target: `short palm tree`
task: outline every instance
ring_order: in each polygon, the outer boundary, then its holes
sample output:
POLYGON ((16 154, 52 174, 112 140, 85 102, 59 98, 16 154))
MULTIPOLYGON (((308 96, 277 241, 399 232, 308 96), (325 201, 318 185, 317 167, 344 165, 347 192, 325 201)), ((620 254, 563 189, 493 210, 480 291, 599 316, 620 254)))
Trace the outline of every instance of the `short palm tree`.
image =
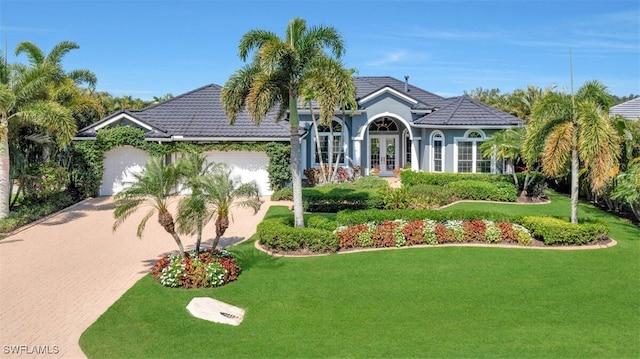
POLYGON ((155 156, 148 161, 144 169, 139 173, 133 173, 133 181, 125 183, 125 188, 114 196, 114 202, 115 208, 114 213, 115 221, 113 225, 114 231, 132 214, 142 207, 148 207, 147 211, 137 228, 137 236, 141 237, 148 221, 157 211, 159 224, 172 236, 179 248, 180 255, 184 254, 183 245, 175 229, 174 217, 169 210, 170 201, 177 196, 176 190, 180 177, 176 166, 172 164, 165 164, 163 156, 155 156))
POLYGON ((259 189, 256 182, 241 183, 240 178, 232 175, 232 171, 225 163, 219 163, 209 167, 205 162, 200 168, 210 168, 206 172, 197 176, 197 180, 186 182, 190 184, 192 193, 187 195, 179 204, 178 222, 180 230, 186 233, 196 232, 201 239, 201 230, 210 220, 214 219, 216 234, 211 248, 216 248, 221 238, 230 224, 230 217, 233 221, 232 207, 244 207, 254 209, 254 214, 258 212, 263 202, 259 195, 259 189))
POLYGON ((619 137, 609 118, 608 111, 611 99, 605 86, 597 81, 591 81, 584 84, 573 97, 564 93, 550 92, 539 99, 534 107, 526 138, 523 144, 525 155, 528 162, 542 161, 542 171, 551 176, 557 176, 564 172, 569 162, 571 170, 571 222, 578 223, 578 202, 580 167, 581 163, 593 191, 598 193, 615 174, 619 155, 619 137))
POLYGON ((205 193, 203 191, 204 183, 211 174, 214 164, 207 161, 206 156, 198 153, 188 153, 177 162, 177 168, 181 178, 182 191, 189 191, 180 200, 178 206, 178 213, 177 217, 178 231, 183 234, 196 234, 196 252, 200 252, 203 228, 211 218, 211 213, 209 213, 207 206, 205 193))
POLYGON ((241 37, 239 48, 239 57, 245 62, 250 53, 255 50, 252 62, 235 72, 224 85, 221 96, 225 111, 232 125, 240 112, 246 109, 253 122, 259 124, 269 111, 277 107, 276 120, 283 119, 287 113, 290 127, 291 158, 295 227, 304 227, 302 206, 301 151, 297 102, 311 71, 321 66, 330 55, 324 52, 328 50, 338 60, 344 51, 343 39, 335 28, 322 26, 307 28, 305 19, 295 18, 288 24, 284 39, 280 39, 275 33, 263 30, 251 30, 241 37))

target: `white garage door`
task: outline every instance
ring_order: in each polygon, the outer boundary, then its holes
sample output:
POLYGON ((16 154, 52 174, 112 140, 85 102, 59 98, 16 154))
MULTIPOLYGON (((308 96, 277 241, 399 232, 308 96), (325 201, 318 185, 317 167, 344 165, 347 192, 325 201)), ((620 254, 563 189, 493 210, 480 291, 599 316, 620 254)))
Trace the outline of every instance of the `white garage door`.
POLYGON ((104 171, 103 180, 100 188, 99 195, 104 196, 116 194, 123 189, 123 182, 129 181, 133 180, 132 173, 138 173, 143 169, 150 157, 150 155, 144 151, 131 146, 123 146, 112 149, 104 154, 104 171))
POLYGON ((269 188, 269 182, 267 168, 269 162, 268 157, 265 152, 235 151, 226 152, 222 151, 211 151, 206 153, 208 161, 218 163, 222 162, 226 163, 231 167, 233 175, 238 175, 243 183, 255 180, 259 187, 261 195, 269 195, 273 193, 269 188))

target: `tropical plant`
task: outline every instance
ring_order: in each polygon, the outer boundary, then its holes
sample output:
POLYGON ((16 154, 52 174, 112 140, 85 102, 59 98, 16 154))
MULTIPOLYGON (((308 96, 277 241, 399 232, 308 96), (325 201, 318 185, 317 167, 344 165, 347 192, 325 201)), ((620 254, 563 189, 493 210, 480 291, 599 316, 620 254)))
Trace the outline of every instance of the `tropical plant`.
POLYGON ((184 249, 180 238, 175 229, 174 217, 169 210, 170 201, 177 196, 176 190, 180 177, 176 164, 165 164, 164 157, 160 156, 154 156, 147 163, 143 170, 139 173, 132 173, 133 180, 124 183, 125 188, 114 196, 114 202, 115 208, 114 213, 115 221, 113 225, 114 232, 132 214, 142 207, 147 207, 148 210, 139 224, 136 233, 141 238, 147 222, 157 211, 159 224, 172 236, 179 248, 180 255, 184 255, 184 249))
POLYGON ((75 122, 69 110, 63 106, 43 96, 46 92, 47 87, 57 75, 59 69, 49 64, 39 66, 22 68, 18 71, 11 71, 8 82, 0 84, 0 218, 5 218, 9 211, 9 202, 11 185, 10 166, 11 160, 9 148, 10 140, 17 138, 18 129, 26 124, 42 128, 49 132, 55 132, 57 145, 62 148, 69 143, 76 132, 75 122))
MULTIPOLYGON (((239 57, 245 62, 250 53, 254 51, 253 61, 235 72, 224 85, 222 92, 222 101, 230 123, 234 123, 239 113, 246 109, 253 122, 259 124, 269 111, 277 107, 275 117, 277 121, 284 118, 288 110, 288 117, 290 128, 292 181, 293 187, 295 227, 305 227, 302 208, 301 151, 297 101, 312 72, 327 63, 332 57, 324 52, 328 50, 338 60, 344 51, 344 43, 338 31, 332 27, 319 26, 308 28, 304 19, 296 18, 290 21, 283 40, 274 33, 264 30, 251 30, 241 37, 239 48, 239 57)), ((329 110, 325 110, 328 104, 318 98, 322 113, 327 116, 331 116, 334 106, 329 110)))
MULTIPOLYGON (((213 218, 215 223, 216 235, 212 244, 212 249, 216 248, 220 239, 224 234, 233 219, 232 208, 239 207, 251 208, 255 214, 258 212, 263 202, 259 195, 259 189, 255 181, 244 183, 241 182, 239 177, 232 175, 232 170, 226 163, 217 163, 209 173, 201 178, 200 187, 202 199, 204 206, 204 223, 213 218)), ((187 207, 180 215, 181 219, 188 218, 190 210, 187 207)))
POLYGON ((571 222, 578 223, 578 205, 580 166, 581 162, 592 190, 598 193, 615 174, 614 170, 618 164, 619 148, 619 138, 609 119, 608 110, 611 99, 606 87, 598 81, 591 81, 584 84, 574 96, 563 93, 551 92, 542 97, 534 107, 526 138, 523 144, 526 159, 529 164, 541 160, 543 172, 551 176, 558 176, 565 171, 568 163, 570 163, 571 183, 571 222))

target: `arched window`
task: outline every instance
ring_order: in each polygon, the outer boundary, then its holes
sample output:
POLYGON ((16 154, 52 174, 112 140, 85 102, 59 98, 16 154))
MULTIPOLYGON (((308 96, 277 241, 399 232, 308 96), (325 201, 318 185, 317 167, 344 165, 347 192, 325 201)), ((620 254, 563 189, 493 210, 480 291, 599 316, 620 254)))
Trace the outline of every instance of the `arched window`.
POLYGON ((483 132, 479 130, 469 130, 464 137, 455 139, 456 157, 456 168, 457 172, 466 173, 491 173, 492 169, 491 162, 491 158, 485 158, 480 150, 480 146, 484 141, 485 137, 483 132))
POLYGON ((398 132, 398 127, 395 121, 388 117, 383 117, 373 121, 369 126, 369 132, 398 132))
MULTIPOLYGON (((320 145, 320 154, 323 164, 329 164, 329 158, 331 158, 331 163, 336 163, 341 150, 343 147, 343 131, 342 124, 337 121, 333 120, 331 126, 325 125, 320 125, 317 127, 318 137, 320 145)), ((317 149, 315 152, 315 161, 316 165, 320 165, 320 159, 317 149)), ((343 163, 344 154, 341 158, 343 163)))
POLYGON ((432 172, 444 172, 444 137, 441 131, 433 131, 431 142, 432 146, 432 172))

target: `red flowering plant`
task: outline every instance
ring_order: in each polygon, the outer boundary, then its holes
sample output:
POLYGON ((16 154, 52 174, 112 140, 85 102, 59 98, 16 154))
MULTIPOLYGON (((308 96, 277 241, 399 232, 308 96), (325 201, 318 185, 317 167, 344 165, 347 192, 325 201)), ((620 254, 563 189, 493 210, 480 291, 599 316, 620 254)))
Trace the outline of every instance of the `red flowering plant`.
POLYGON ((425 222, 422 220, 418 220, 407 223, 402 230, 402 232, 406 239, 406 245, 411 245, 424 244, 426 243, 424 231, 425 229, 425 222))
POLYGON ((444 243, 455 242, 456 238, 453 230, 449 228, 442 223, 437 223, 434 230, 437 242, 440 243, 444 243))
POLYGON ((371 238, 373 242, 373 247, 392 247, 396 245, 395 234, 395 229, 397 226, 399 224, 393 221, 385 220, 381 224, 377 226, 376 230, 372 233, 371 238))
POLYGON ((512 224, 507 222, 499 222, 495 224, 500 230, 501 235, 501 239, 505 242, 510 243, 517 243, 518 241, 518 234, 513 228, 512 224))
POLYGON ((241 272, 241 268, 234 259, 233 255, 225 250, 212 249, 208 249, 197 254, 193 251, 187 252, 182 256, 176 254, 165 256, 158 260, 151 270, 152 275, 164 286, 189 288, 212 287, 221 286, 229 282, 236 280, 241 272))
POLYGON ((486 225, 484 221, 475 219, 470 221, 464 221, 462 224, 464 229, 465 235, 464 239, 468 242, 477 242, 475 241, 485 242, 487 239, 485 232, 486 232, 486 225))

